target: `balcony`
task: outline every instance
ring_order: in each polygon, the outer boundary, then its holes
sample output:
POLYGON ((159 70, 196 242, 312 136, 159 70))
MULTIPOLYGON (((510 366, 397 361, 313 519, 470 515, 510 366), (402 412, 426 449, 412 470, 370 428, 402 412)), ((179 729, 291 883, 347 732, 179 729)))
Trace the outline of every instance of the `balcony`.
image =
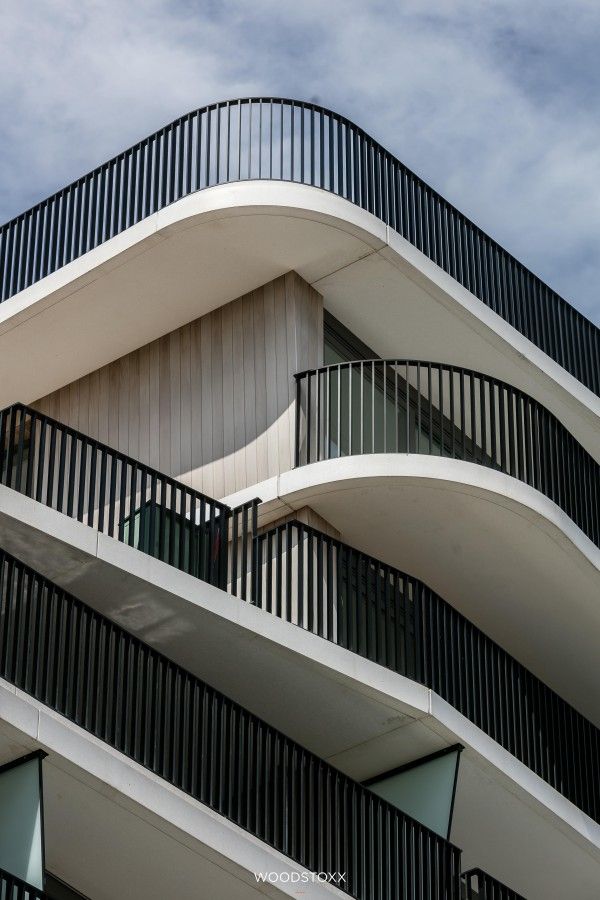
POLYGON ((285 181, 322 189, 354 204, 387 225, 593 392, 600 393, 600 332, 597 328, 357 126, 340 115, 313 104, 284 99, 250 98, 211 105, 178 119, 0 228, 0 300, 8 299, 180 199, 212 186, 252 180, 285 181))
POLYGON ((300 522, 291 521, 259 534, 255 541, 256 572, 252 595, 254 604, 335 644, 430 688, 594 820, 600 822, 600 790, 596 776, 600 750, 600 731, 486 635, 420 581, 300 522))
MULTIPOLYGON (((67 516, 180 569, 216 587, 226 589, 229 577, 236 583, 238 559, 230 552, 237 539, 238 529, 251 527, 247 517, 256 506, 250 503, 235 512, 227 506, 97 441, 21 405, 16 405, 0 413, 0 482, 67 516), (233 546, 229 540, 230 530, 234 539, 233 546)), ((245 583, 241 589, 245 597, 245 583)))
MULTIPOLYGON (((432 690, 594 820, 600 822, 600 794, 594 772, 600 749, 600 733, 597 728, 419 579, 304 524, 291 521, 279 526, 258 528, 257 500, 233 510, 29 408, 17 406, 0 413, 0 483, 109 537, 247 601, 254 606, 424 686, 432 690)), ((59 551, 44 551, 43 558, 27 536, 11 546, 11 526, 3 534, 4 545, 50 570, 59 551)), ((101 577, 77 562, 79 591, 86 579, 98 582, 101 577)), ((415 420, 433 441, 432 419, 417 411, 415 420)), ((466 452, 466 438, 445 436, 466 452)), ((414 434, 407 432, 408 446, 414 447, 414 434)), ((505 449, 498 459, 511 459, 510 450, 505 449)), ((531 411, 524 420, 538 421, 531 411)))
POLYGON ((536 489, 558 505, 595 545, 600 547, 600 466, 549 411, 521 391, 488 376, 454 366, 409 360, 363 360, 324 367, 297 374, 296 466, 353 455, 390 453, 419 454, 470 462, 510 476, 536 489))
MULTIPOLYGON (((458 900, 460 893, 460 850, 319 758, 4 552, 0 552, 0 678, 150 772, 307 870, 345 875, 333 883, 351 896, 365 900, 384 900, 408 890, 408 896, 426 896, 432 900, 458 900)), ((34 891, 32 899, 44 896, 34 891)), ((55 815, 50 802, 49 817, 55 815)))

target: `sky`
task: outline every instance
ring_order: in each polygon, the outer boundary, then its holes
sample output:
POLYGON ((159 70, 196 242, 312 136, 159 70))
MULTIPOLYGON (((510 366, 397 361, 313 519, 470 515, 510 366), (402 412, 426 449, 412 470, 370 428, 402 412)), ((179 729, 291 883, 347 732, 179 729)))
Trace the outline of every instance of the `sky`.
POLYGON ((596 0, 396 0, 273 0, 193 2, 189 0, 2 0, 0 14, 0 223, 20 212, 183 113, 213 101, 250 95, 283 96, 315 101, 349 117, 438 190, 592 320, 600 324, 600 57, 600 3, 596 0))

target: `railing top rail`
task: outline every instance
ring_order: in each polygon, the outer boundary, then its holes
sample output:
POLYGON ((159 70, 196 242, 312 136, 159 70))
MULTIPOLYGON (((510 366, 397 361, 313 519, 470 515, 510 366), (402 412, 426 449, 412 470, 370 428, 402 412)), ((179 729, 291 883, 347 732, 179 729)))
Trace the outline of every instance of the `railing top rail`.
MULTIPOLYGON (((356 368, 362 369, 364 374, 368 375, 375 365, 392 367, 397 366, 407 366, 431 368, 440 371, 474 378, 506 390, 516 397, 528 401, 544 411, 578 444, 582 446, 556 415, 535 398, 521 389, 495 376, 480 372, 476 370, 448 363, 408 358, 374 358, 361 360, 348 360, 301 371, 294 373, 294 377, 297 382, 304 378, 316 376, 330 372, 356 368)), ((591 457, 587 450, 583 448, 586 454, 591 457)))
POLYGON ((294 377, 297 382, 304 378, 318 376, 329 372, 355 368, 362 369, 367 376, 376 364, 392 367, 397 366, 420 366, 467 377, 472 377, 507 391, 515 397, 528 401, 546 412, 568 434, 579 444, 577 440, 556 415, 549 410, 538 400, 519 388, 495 376, 483 373, 476 370, 452 364, 411 358, 372 358, 372 359, 344 361, 294 373, 294 377))
MULTIPOLYGON (((70 436, 82 441, 107 454, 125 463, 147 472, 150 477, 154 477, 170 484, 187 495, 211 505, 226 514, 230 514, 233 509, 226 504, 190 487, 172 476, 167 475, 149 465, 138 460, 64 423, 20 402, 16 402, 0 411, 0 416, 7 414, 12 410, 18 410, 37 419, 45 424, 55 427, 70 436)), ((250 506, 256 501, 252 500, 243 505, 250 506)))
POLYGON ((367 359, 347 360, 301 371, 294 373, 294 378, 298 380, 307 376, 322 374, 331 371, 356 367, 366 369, 375 365, 398 366, 415 366, 429 367, 448 372, 470 376, 481 379, 505 388, 523 397, 530 399, 534 402, 538 402, 521 389, 494 376, 470 368, 443 362, 412 358, 380 358, 376 357, 367 359))

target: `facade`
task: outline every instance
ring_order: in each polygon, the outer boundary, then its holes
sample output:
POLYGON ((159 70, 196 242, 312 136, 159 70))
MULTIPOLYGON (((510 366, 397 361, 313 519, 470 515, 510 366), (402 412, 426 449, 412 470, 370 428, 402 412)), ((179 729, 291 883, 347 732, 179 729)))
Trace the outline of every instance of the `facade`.
POLYGON ((179 119, 0 228, 0 898, 247 899, 256 896, 356 897, 360 900, 592 900, 600 894, 600 690, 596 676, 600 617, 600 331, 353 123, 314 104, 256 98, 213 105, 179 119))

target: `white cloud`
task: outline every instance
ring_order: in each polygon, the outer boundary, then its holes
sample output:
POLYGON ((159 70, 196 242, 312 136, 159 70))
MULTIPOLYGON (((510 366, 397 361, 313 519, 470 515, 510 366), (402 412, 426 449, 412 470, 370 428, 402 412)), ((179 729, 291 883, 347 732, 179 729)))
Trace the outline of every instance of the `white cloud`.
POLYGON ((170 3, 165 0, 23 2, 4 0, 0 33, 0 113, 4 126, 0 144, 0 219, 9 217, 183 112, 213 100, 255 93, 314 98, 357 121, 592 318, 600 322, 599 276, 600 192, 600 125, 596 119, 600 79, 594 37, 600 28, 600 8, 594 0, 573 0, 569 5, 545 0, 415 2, 272 0, 170 3))

